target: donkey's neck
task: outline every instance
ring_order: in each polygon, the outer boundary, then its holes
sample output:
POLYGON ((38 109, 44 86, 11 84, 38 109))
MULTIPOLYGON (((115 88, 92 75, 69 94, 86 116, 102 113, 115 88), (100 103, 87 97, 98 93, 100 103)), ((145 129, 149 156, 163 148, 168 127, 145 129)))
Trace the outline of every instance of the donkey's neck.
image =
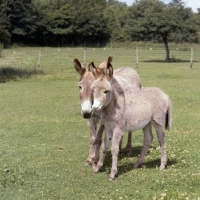
POLYGON ((107 115, 107 113, 113 113, 113 115, 120 114, 118 113, 122 111, 123 110, 124 110, 125 103, 124 92, 123 88, 121 86, 117 80, 113 77, 111 80, 112 89, 110 100, 106 107, 104 109, 105 114, 107 115))
POLYGON ((115 93, 116 98, 123 97, 124 97, 124 90, 119 81, 117 78, 113 77, 111 80, 111 84, 113 89, 114 95, 115 93))

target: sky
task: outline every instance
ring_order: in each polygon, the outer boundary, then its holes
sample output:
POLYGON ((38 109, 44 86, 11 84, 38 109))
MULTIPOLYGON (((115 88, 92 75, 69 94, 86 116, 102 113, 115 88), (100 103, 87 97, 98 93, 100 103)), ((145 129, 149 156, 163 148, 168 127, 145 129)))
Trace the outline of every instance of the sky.
MULTIPOLYGON (((189 7, 192 8, 193 12, 197 12, 197 8, 200 8, 200 0, 183 0, 184 3, 185 1, 185 7, 189 7)), ((127 2, 125 3, 129 6, 131 6, 134 0, 118 0, 121 2, 127 2)), ((163 1, 164 3, 168 3, 172 0, 160 0, 163 1)))

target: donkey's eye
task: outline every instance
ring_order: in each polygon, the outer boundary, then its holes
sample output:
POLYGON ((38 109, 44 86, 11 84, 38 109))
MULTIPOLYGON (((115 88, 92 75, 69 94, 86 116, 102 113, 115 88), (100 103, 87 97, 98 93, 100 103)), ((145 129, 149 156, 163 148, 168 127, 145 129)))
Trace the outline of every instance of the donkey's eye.
POLYGON ((108 92, 108 90, 104 91, 104 94, 107 94, 108 92))
POLYGON ((79 86, 79 90, 82 90, 82 88, 83 87, 79 86))

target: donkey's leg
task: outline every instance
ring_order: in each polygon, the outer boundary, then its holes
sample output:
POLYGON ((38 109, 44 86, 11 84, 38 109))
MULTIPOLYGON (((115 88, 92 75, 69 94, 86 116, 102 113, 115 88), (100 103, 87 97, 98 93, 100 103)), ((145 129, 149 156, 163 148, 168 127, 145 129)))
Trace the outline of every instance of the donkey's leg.
POLYGON ((113 133, 112 145, 111 149, 112 157, 112 165, 111 172, 109 178, 109 180, 113 180, 115 178, 115 174, 116 175, 118 170, 117 169, 117 164, 119 149, 119 144, 121 139, 123 135, 123 134, 124 133, 119 130, 115 130, 113 133))
POLYGON ((160 146, 161 160, 160 170, 166 169, 165 168, 167 161, 165 146, 165 133, 163 131, 162 126, 158 124, 154 124, 154 126, 156 130, 157 136, 159 143, 160 146))
POLYGON ((105 134, 104 141, 102 145, 102 149, 100 153, 100 157, 96 166, 95 164, 93 167, 93 172, 98 172, 103 165, 107 150, 108 150, 109 144, 112 137, 112 136, 111 132, 105 132, 105 134))
POLYGON ((92 163, 93 158, 94 160, 95 154, 95 145, 96 133, 96 129, 97 123, 95 119, 91 117, 88 121, 88 123, 90 130, 90 145, 89 154, 87 159, 85 163, 85 165, 91 165, 92 163))
POLYGON ((123 135, 122 137, 119 144, 119 149, 123 148, 122 147, 123 139, 123 135))
POLYGON ((99 154, 100 148, 102 141, 102 136, 104 129, 104 125, 100 125, 100 127, 97 134, 95 144, 96 142, 95 153, 94 164, 96 165, 99 159, 99 154))
POLYGON ((144 138, 144 145, 142 149, 141 153, 137 161, 133 166, 135 168, 136 168, 142 164, 145 156, 150 147, 150 145, 153 140, 152 130, 151 127, 151 123, 150 123, 143 128, 144 138))
POLYGON ((126 148, 126 155, 130 156, 132 153, 132 133, 130 130, 128 133, 128 138, 126 148))

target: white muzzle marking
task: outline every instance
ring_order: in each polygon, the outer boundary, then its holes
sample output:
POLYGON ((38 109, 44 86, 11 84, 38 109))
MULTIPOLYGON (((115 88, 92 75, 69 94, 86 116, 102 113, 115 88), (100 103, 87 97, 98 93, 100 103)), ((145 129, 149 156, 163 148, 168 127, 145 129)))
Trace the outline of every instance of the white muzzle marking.
POLYGON ((82 110, 81 109, 82 114, 85 113, 91 113, 92 109, 92 106, 91 101, 87 100, 88 101, 84 101, 81 106, 81 108, 82 110))
POLYGON ((95 111, 97 111, 101 109, 102 107, 100 101, 94 100, 94 102, 92 106, 92 110, 95 111))

